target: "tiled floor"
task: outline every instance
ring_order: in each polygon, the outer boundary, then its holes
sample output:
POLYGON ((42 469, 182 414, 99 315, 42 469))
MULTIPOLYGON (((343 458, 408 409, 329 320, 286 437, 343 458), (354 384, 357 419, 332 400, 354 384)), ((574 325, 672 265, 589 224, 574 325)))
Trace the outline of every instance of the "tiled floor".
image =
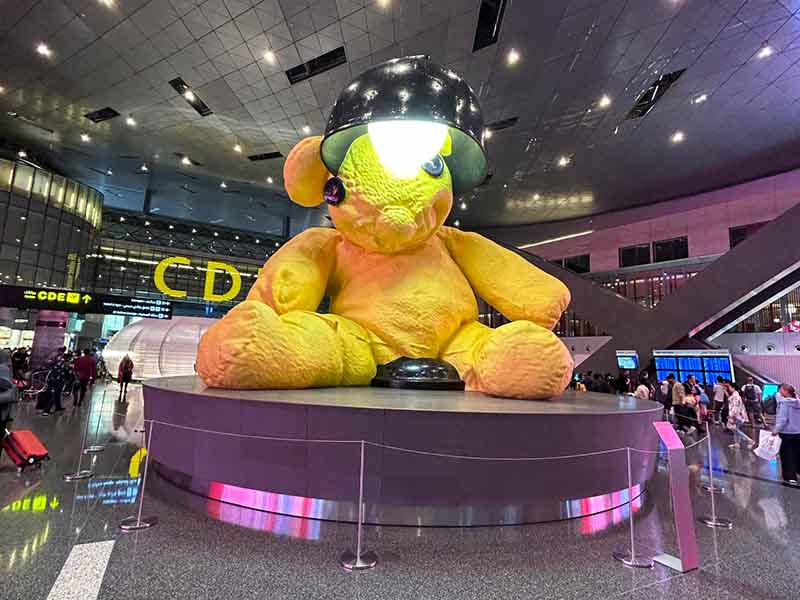
MULTIPOLYGON (((531 526, 463 529, 366 528, 366 545, 381 554, 378 568, 362 573, 345 573, 336 562, 340 553, 353 545, 353 526, 287 518, 215 503, 180 491, 154 476, 149 479, 143 513, 160 518, 157 527, 134 534, 118 534, 117 521, 133 513, 138 489, 136 446, 141 417, 140 391, 132 389, 126 404, 117 401, 116 390, 97 388, 93 398, 96 418, 90 419, 89 440, 111 441, 105 452, 85 460, 97 474, 93 479, 65 484, 61 475, 76 468, 88 406, 53 417, 37 417, 24 407, 15 426, 34 428, 55 456, 43 469, 18 477, 4 456, 0 467, 0 598, 16 599, 58 598, 67 597, 56 581, 74 545, 115 539, 98 598, 113 599, 297 598, 396 599, 587 598, 674 599, 781 599, 798 597, 800 510, 800 490, 780 485, 776 463, 765 463, 749 452, 728 450, 729 437, 715 429, 714 462, 718 467, 741 475, 722 474, 729 493, 717 497, 718 513, 735 520, 734 530, 726 531, 697 527, 703 566, 698 572, 680 575, 658 565, 652 570, 629 570, 610 556, 628 543, 628 523, 621 511, 571 521, 531 526)), ((644 552, 675 552, 665 468, 662 464, 635 519, 637 544, 644 552)), ((694 485, 704 477, 705 444, 689 450, 694 485)), ((694 491, 694 508, 697 515, 710 511, 708 495, 694 491)))

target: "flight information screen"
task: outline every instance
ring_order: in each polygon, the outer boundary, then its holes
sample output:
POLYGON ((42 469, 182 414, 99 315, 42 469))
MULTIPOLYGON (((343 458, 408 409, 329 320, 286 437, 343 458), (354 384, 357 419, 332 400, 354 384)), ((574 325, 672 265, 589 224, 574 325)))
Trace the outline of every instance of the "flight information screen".
POLYGON ((714 384, 719 375, 724 379, 733 379, 733 366, 729 351, 725 350, 655 350, 654 357, 658 380, 662 381, 670 374, 674 374, 679 381, 685 381, 689 376, 694 375, 700 384, 714 384))

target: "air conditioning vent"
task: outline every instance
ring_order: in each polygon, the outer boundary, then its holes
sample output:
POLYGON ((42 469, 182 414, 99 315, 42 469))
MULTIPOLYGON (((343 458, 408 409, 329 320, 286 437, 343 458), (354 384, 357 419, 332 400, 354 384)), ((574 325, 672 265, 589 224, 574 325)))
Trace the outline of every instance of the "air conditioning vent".
POLYGON ((626 116, 626 119, 631 119, 640 118, 646 115, 655 105, 666 92, 680 77, 684 73, 685 69, 681 69, 673 72, 663 74, 644 91, 637 99, 633 107, 626 116))
POLYGON ((275 152, 271 152, 256 154, 248 156, 248 159, 252 161, 260 161, 274 159, 283 157, 282 152, 276 151, 275 152))
POLYGON ((204 103, 195 90, 193 90, 189 84, 185 82, 182 78, 178 77, 169 81, 169 84, 180 94, 186 99, 187 103, 191 106, 202 116, 207 116, 213 114, 213 111, 204 103), (186 95, 188 91, 190 94, 186 95))
POLYGON ((84 117, 89 119, 94 123, 99 123, 111 119, 120 115, 117 111, 110 107, 106 107, 85 114, 84 117))
POLYGON ((495 132, 512 127, 519 121, 517 116, 493 122, 485 125, 483 129, 495 132))
POLYGON ((489 46, 497 42, 506 4, 506 0, 483 0, 480 5, 473 47, 473 52, 489 46))
POLYGON ((314 76, 336 67, 347 62, 344 46, 341 46, 335 49, 290 69, 285 72, 289 82, 293 85, 314 76))

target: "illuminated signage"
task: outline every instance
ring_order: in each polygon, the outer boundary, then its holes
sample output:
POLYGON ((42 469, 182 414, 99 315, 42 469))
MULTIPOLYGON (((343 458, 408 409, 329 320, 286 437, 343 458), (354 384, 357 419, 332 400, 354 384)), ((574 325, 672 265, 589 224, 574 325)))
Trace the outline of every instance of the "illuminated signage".
POLYGON ((2 285, 0 289, 0 306, 24 309, 45 309, 71 312, 114 315, 161 319, 172 319, 172 303, 162 299, 133 298, 61 289, 43 289, 30 287, 2 285))
MULTIPOLYGON (((235 299, 241 291, 242 280, 239 271, 232 265, 223 262, 210 260, 207 264, 204 285, 203 299, 212 302, 223 302, 235 299), (230 288, 222 294, 215 293, 215 277, 218 272, 227 273, 231 278, 230 288)), ((176 298, 183 298, 187 297, 187 291, 174 289, 168 285, 164 278, 168 268, 173 265, 191 268, 191 262, 189 258, 180 256, 173 256, 161 260, 156 266, 154 273, 154 283, 159 290, 166 295, 176 298)))

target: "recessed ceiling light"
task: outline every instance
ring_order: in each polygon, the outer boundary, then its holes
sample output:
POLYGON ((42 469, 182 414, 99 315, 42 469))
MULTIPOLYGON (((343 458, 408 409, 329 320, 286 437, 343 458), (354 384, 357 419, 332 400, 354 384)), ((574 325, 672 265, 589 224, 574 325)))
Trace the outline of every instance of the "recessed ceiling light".
POLYGON ((111 169, 107 169, 106 171, 106 175, 110 176, 114 174, 113 173, 111 169))
POLYGON ((218 237, 218 232, 214 231, 216 232, 213 233, 214 237, 218 237))
POLYGON ((120 216, 119 221, 121 222, 125 222, 125 220, 126 220, 124 216, 120 216))
POLYGON ((145 221, 145 226, 149 226, 150 225, 150 221, 148 220, 145 221))
POLYGON ((756 56, 761 59, 771 56, 774 52, 774 51, 772 47, 768 45, 764 45, 759 51, 756 56))
POLYGON ((611 103, 611 99, 608 95, 604 94, 598 101, 598 105, 600 108, 604 108, 608 107, 611 103))
POLYGON ((460 228, 460 222, 459 220, 455 220, 453 223, 454 227, 458 228, 459 226, 460 228))
POLYGON ((491 138, 493 134, 491 129, 484 129, 483 134, 484 141, 491 138))
POLYGON ((467 210, 467 205, 465 201, 462 201, 459 206, 459 208, 463 211, 467 210))
POLYGON ((513 48, 509 50, 506 58, 508 65, 511 66, 515 65, 520 59, 520 55, 518 51, 513 48))
POLYGON ((571 158, 569 156, 563 155, 558 158, 557 163, 559 167, 564 167, 568 166, 571 162, 571 158))
POLYGON ((25 150, 22 150, 18 151, 18 157, 22 158, 26 158, 27 157, 27 153, 25 150))
POLYGON ((533 196, 533 200, 539 200, 540 198, 540 194, 536 193, 533 196))
POLYGON ((280 242, 276 241, 274 245, 276 246, 274 247, 278 247, 280 246, 280 242))
POLYGON ((187 90, 185 91, 184 91, 183 95, 186 100, 190 102, 194 102, 196 99, 196 97, 192 90, 187 90))
POLYGON ((692 99, 692 103, 695 104, 700 104, 706 101, 708 98, 707 94, 703 93, 696 96, 692 99))
POLYGON ((126 124, 132 127, 137 125, 135 124, 137 124, 135 120, 132 116, 128 116, 126 119, 126 124))
POLYGON ((507 189, 508 185, 509 184, 503 184, 503 188, 506 189, 507 189))
POLYGON ((36 52, 43 56, 47 57, 51 57, 52 52, 48 46, 44 43, 39 43, 36 48, 36 52))
POLYGON ((670 139, 672 143, 680 143, 684 141, 685 139, 685 135, 681 130, 674 132, 670 139))
POLYGON ((144 172, 148 172, 149 169, 148 168, 146 164, 142 164, 140 167, 140 171, 144 172))
POLYGON ((272 177, 268 177, 267 176, 266 181, 268 184, 272 184, 273 183, 273 179, 272 177))
POLYGON ((171 230, 175 229, 173 228, 175 227, 171 224, 167 227, 171 230))
POLYGON ((239 143, 235 144, 233 148, 234 152, 238 153, 242 153, 242 147, 239 143))
POLYGON ((239 240, 240 238, 237 234, 235 237, 235 240, 239 240))
POLYGON ((190 158, 187 156, 183 156, 181 159, 181 164, 186 165, 188 165, 187 166, 192 164, 190 158))
POLYGON ((264 54, 264 59, 270 64, 274 65, 276 62, 276 58, 275 53, 271 50, 267 50, 264 54))
POLYGON ((613 132, 613 135, 617 135, 619 132, 619 126, 616 126, 613 132))
POLYGON ((220 184, 220 188, 225 189, 227 188, 227 186, 225 182, 223 180, 220 184))
POLYGON ((197 232, 197 231, 194 227, 192 230, 193 235, 194 234, 198 233, 197 232))
POLYGON ((91 139, 89 135, 85 133, 81 133, 80 136, 81 141, 85 143, 87 143, 91 141, 91 139))
POLYGON ((256 244, 260 244, 260 239, 256 239, 255 242, 256 244))
POLYGON ((310 126, 306 125, 302 127, 302 129, 303 133, 308 134, 311 132, 310 126))

